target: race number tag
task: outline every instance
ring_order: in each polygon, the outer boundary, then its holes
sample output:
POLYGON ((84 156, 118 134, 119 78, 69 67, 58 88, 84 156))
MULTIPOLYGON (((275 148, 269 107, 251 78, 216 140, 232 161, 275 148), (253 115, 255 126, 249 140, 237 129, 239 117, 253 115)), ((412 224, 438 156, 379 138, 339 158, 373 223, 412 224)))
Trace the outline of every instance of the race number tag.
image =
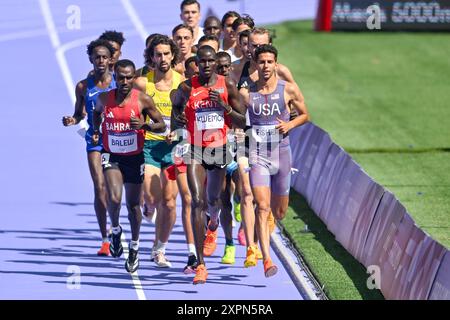
POLYGON ((280 137, 279 130, 275 128, 277 126, 275 125, 253 125, 252 128, 252 135, 257 142, 262 143, 269 143, 278 142, 280 141, 280 137))
POLYGON ((186 143, 183 144, 179 143, 181 144, 177 144, 175 148, 175 157, 181 158, 182 157, 189 152, 190 144, 186 143))
POLYGON ((136 132, 127 132, 125 133, 109 133, 108 138, 109 149, 112 153, 121 154, 129 153, 134 152, 138 150, 137 136, 136 132))
POLYGON ((220 129, 224 127, 224 114, 223 110, 199 110, 195 112, 196 124, 198 130, 220 129))

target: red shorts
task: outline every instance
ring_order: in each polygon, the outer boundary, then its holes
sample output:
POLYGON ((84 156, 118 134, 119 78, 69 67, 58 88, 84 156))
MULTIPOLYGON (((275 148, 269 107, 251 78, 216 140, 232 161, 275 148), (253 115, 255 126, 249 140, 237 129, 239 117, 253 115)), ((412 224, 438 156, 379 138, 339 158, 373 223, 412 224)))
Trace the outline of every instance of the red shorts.
POLYGON ((178 164, 174 164, 170 166, 164 170, 166 176, 168 180, 176 180, 177 174, 178 173, 186 173, 187 169, 186 163, 182 162, 178 164))

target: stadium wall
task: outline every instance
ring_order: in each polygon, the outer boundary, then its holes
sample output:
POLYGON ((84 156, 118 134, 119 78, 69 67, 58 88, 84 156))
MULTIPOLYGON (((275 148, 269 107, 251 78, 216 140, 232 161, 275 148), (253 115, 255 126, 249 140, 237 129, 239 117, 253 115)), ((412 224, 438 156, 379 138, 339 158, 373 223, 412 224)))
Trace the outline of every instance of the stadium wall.
POLYGON ((304 197, 309 205, 334 235, 337 241, 364 266, 372 270, 377 266, 380 278, 380 289, 386 299, 419 300, 431 300, 450 299, 450 251, 433 239, 417 226, 405 208, 392 193, 377 183, 338 145, 333 142, 328 133, 313 123, 308 123, 290 132, 293 165, 299 171, 292 176, 291 186, 304 197))

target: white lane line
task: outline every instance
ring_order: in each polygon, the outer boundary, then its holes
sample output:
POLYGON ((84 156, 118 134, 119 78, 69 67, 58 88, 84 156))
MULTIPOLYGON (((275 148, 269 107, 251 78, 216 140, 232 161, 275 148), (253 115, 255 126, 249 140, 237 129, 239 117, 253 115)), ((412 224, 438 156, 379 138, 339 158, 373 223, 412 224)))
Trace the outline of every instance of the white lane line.
MULTIPOLYGON (((44 18, 48 34, 51 40, 52 45, 55 50, 55 54, 57 59, 58 64, 63 75, 64 80, 73 104, 75 103, 74 84, 67 61, 64 54, 65 50, 76 44, 81 43, 79 42, 83 39, 79 39, 80 41, 74 41, 74 43, 70 43, 62 46, 56 29, 49 5, 48 0, 39 0, 41 11, 44 18)), ((146 300, 145 294, 144 292, 139 278, 137 272, 130 274, 139 300, 146 300)), ((123 234, 122 243, 125 243, 124 247, 125 257, 126 259, 128 256, 128 247, 125 241, 124 232, 123 234)))
POLYGON ((146 30, 135 9, 129 0, 121 0, 121 2, 125 9, 129 17, 139 34, 143 41, 145 41, 148 35, 148 33, 146 30))
MULTIPOLYGON (((137 294, 138 300, 147 300, 141 282, 139 278, 138 271, 136 271, 131 274, 130 275, 132 279, 133 285, 137 294)), ((125 260, 127 259, 129 254, 128 245, 126 241, 124 232, 122 232, 121 241, 123 248, 125 260)), ((125 272, 127 271, 124 268, 125 272)))

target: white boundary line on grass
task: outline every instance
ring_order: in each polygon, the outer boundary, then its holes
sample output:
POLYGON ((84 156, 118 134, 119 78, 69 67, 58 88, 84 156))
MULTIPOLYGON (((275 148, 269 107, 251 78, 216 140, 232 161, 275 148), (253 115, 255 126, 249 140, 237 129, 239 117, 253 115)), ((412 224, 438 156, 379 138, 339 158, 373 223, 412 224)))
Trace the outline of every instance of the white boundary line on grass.
POLYGON ((294 282, 296 286, 303 295, 306 295, 307 300, 319 300, 316 294, 306 280, 305 275, 301 273, 300 266, 294 260, 286 247, 283 243, 283 239, 281 237, 279 233, 282 232, 276 227, 276 231, 272 233, 271 238, 271 245, 277 255, 291 277, 294 278, 294 282))
MULTIPOLYGON (((61 44, 55 25, 51 12, 48 0, 39 0, 40 7, 42 15, 45 21, 47 32, 50 38, 58 64, 62 73, 63 78, 70 97, 73 104, 75 103, 74 83, 72 77, 65 55, 65 51, 83 41, 87 39, 79 39, 61 46, 61 44)), ((131 274, 132 281, 139 300, 147 300, 141 284, 137 271, 131 274)), ((128 256, 128 247, 126 243, 124 233, 122 233, 122 244, 124 247, 125 260, 128 256)))

